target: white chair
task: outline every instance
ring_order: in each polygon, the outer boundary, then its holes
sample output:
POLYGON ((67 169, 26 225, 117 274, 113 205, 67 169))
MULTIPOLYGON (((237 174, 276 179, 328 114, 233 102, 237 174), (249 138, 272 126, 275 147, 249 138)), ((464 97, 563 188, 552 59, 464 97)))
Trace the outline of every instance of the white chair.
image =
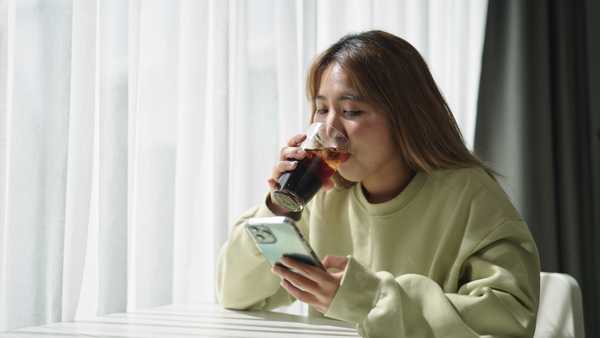
POLYGON ((585 338, 583 313, 582 298, 579 286, 576 280, 569 275, 560 273, 548 273, 542 272, 540 278, 540 301, 534 338, 585 338))

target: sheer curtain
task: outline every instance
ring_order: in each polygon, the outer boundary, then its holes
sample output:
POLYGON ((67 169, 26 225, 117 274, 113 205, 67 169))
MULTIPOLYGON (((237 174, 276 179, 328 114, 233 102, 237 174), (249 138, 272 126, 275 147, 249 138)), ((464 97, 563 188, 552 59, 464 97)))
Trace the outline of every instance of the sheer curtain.
POLYGON ((267 180, 281 144, 307 125, 308 109, 304 94, 304 77, 312 57, 344 34, 378 27, 407 38, 423 53, 459 122, 468 144, 472 145, 474 118, 486 4, 478 0, 459 2, 410 0, 394 1, 239 0, 0 0, 0 330, 172 303, 214 302, 214 261, 236 215, 265 197, 267 180))

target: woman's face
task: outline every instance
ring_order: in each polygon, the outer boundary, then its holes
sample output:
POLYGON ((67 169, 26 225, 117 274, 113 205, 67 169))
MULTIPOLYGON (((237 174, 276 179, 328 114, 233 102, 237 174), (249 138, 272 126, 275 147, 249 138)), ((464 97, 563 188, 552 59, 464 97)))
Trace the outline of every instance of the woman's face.
POLYGON ((316 109, 314 116, 314 122, 324 122, 331 125, 345 134, 350 140, 351 157, 339 167, 339 174, 347 180, 355 182, 362 182, 366 186, 367 181, 384 179, 397 172, 398 165, 402 165, 399 152, 389 127, 388 121, 384 114, 362 99, 352 86, 349 78, 338 64, 334 63, 325 70, 321 78, 319 91, 315 101, 316 109))

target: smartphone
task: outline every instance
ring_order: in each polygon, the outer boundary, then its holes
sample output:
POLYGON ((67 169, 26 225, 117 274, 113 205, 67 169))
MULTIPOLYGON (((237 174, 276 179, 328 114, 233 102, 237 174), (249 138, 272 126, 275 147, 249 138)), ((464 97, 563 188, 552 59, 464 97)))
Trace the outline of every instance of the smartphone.
POLYGON ((269 263, 273 266, 284 256, 289 257, 310 265, 326 270, 312 248, 304 238, 292 219, 282 216, 271 217, 251 218, 245 223, 245 229, 254 240, 258 248, 269 263))

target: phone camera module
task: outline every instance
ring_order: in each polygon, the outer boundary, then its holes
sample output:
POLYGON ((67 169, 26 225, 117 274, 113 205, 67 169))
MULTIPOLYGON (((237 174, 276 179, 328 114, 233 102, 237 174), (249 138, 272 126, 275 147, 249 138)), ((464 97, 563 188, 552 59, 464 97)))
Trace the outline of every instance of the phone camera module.
POLYGON ((277 240, 275 236, 269 228, 264 226, 257 226, 255 227, 250 227, 251 231, 256 239, 260 244, 272 244, 277 242, 277 240))

